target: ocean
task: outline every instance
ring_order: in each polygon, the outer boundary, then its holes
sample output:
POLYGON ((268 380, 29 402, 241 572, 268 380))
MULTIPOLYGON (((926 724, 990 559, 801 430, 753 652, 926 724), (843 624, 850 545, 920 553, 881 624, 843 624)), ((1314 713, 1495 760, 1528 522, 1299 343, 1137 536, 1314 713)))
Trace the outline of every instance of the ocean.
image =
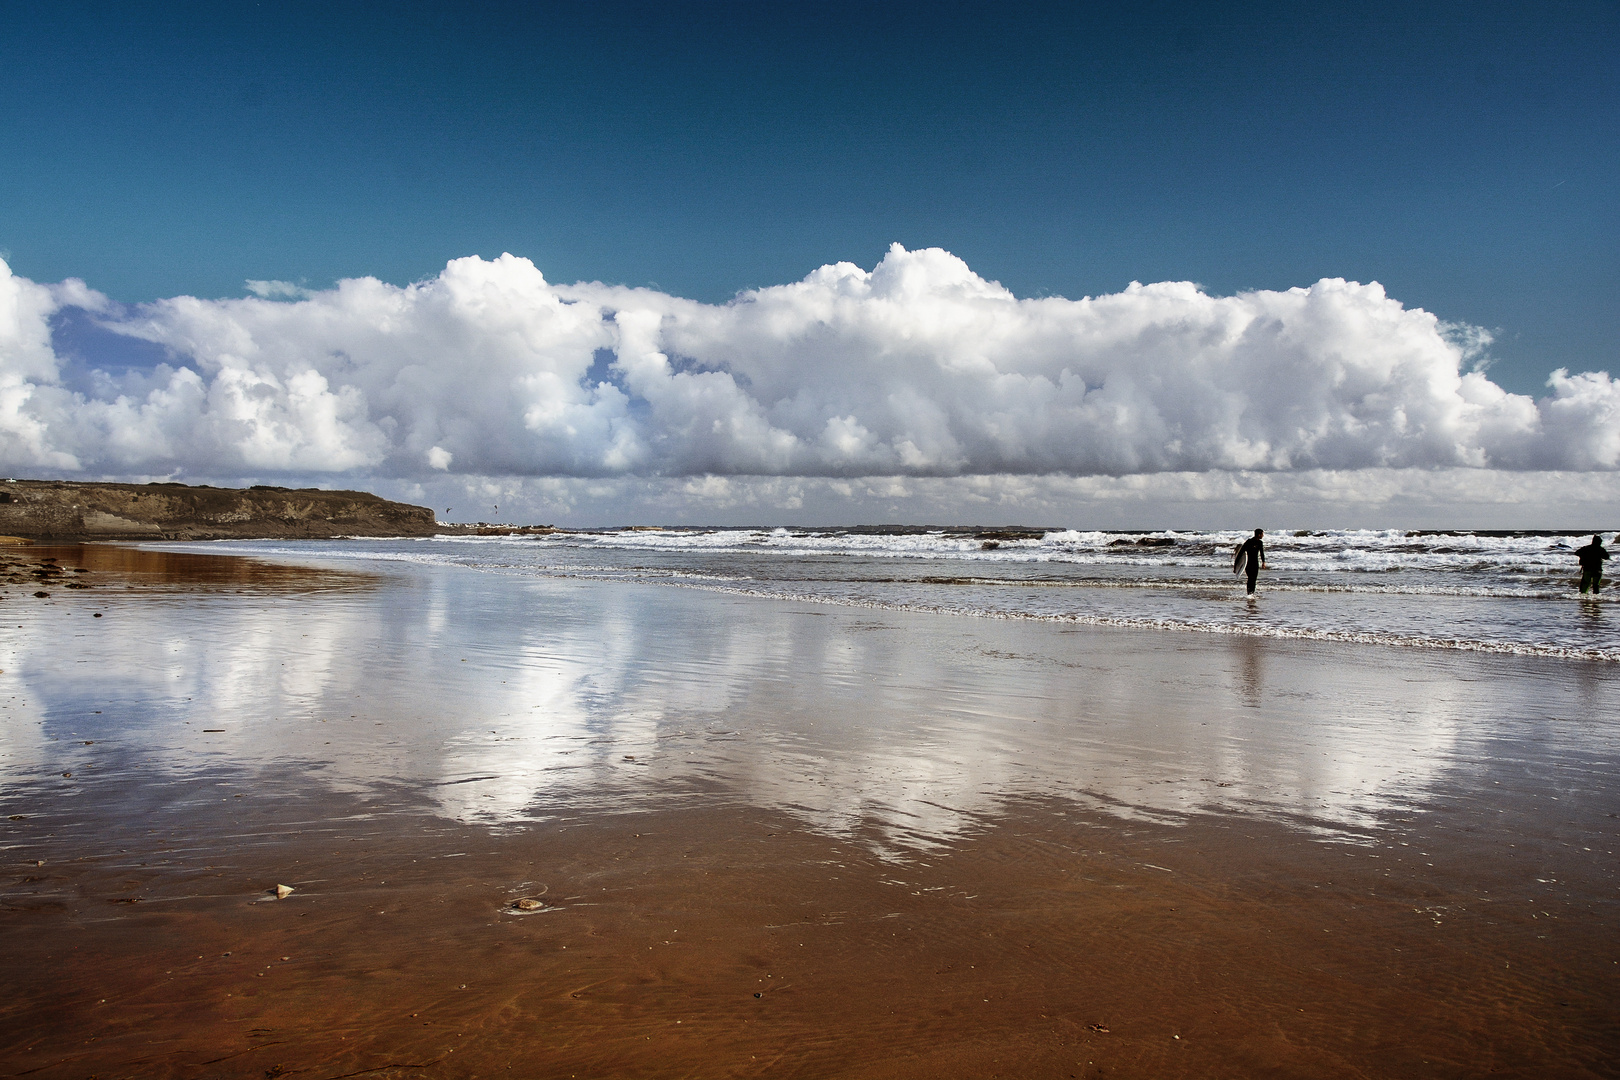
POLYGON ((1377 644, 1607 661, 1620 661, 1620 593, 1581 597, 1574 552, 1591 534, 1380 530, 1278 530, 1266 536, 1268 567, 1252 602, 1231 567, 1233 550, 1246 531, 1119 533, 1102 531, 893 527, 805 528, 640 528, 508 536, 447 536, 418 540, 346 540, 312 543, 253 541, 182 545, 190 550, 321 559, 401 561, 462 566, 494 574, 624 581, 845 606, 1205 633, 1377 644))

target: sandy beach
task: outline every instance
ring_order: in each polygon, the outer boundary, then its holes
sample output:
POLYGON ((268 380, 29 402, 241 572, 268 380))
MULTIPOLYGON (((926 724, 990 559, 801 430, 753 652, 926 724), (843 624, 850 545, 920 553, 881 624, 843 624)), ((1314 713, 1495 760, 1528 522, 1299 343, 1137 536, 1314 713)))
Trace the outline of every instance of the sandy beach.
POLYGON ((1620 916, 1614 853, 1620 822, 1620 670, 1610 663, 881 611, 612 582, 518 579, 448 566, 233 558, 107 546, 7 549, 10 563, 60 566, 72 592, 17 569, 0 602, 0 815, 5 857, 0 1075, 44 1077, 483 1076, 1610 1077, 1620 1046, 1620 916))

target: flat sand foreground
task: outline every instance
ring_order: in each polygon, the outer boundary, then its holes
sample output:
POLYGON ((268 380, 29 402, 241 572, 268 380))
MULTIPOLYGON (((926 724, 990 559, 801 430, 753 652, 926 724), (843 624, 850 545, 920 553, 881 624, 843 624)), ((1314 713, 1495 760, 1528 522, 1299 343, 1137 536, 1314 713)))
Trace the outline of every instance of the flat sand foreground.
POLYGON ((1200 635, 1117 631, 816 606, 655 587, 514 578, 434 566, 285 565, 104 547, 14 551, 11 562, 51 559, 80 590, 17 584, 0 601, 0 804, 5 876, 0 926, 0 1076, 642 1076, 1610 1076, 1620 1047, 1620 935, 1616 866, 1620 676, 1611 665, 1200 635))

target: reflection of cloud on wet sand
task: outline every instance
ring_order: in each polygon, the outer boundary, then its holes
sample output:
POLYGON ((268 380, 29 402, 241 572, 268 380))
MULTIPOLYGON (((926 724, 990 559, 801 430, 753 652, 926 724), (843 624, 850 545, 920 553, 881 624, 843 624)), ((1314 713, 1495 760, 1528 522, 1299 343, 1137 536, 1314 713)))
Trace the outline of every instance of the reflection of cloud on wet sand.
POLYGON ((0 770, 10 774, 39 774, 59 758, 50 750, 50 737, 46 732, 46 711, 34 695, 32 685, 19 668, 23 651, 13 645, 0 653, 0 712, 0 770))
POLYGON ((4 724, 14 770, 71 725, 141 749, 140 768, 170 775, 317 762, 322 783, 349 792, 388 786, 415 791, 448 818, 495 825, 577 813, 648 809, 695 796, 729 798, 789 811, 820 832, 871 837, 888 849, 922 849, 980 827, 1008 796, 1059 796, 1125 816, 1170 817, 1212 810, 1290 819, 1329 829, 1360 829, 1425 797, 1459 768, 1463 733, 1527 708, 1538 688, 1480 681, 1483 661, 1411 653, 1148 633, 1072 630, 1037 624, 820 608, 651 587, 517 579, 441 567, 404 569, 385 588, 294 597, 218 596, 183 605, 119 598, 92 634, 32 633, 15 646, 7 693, 39 703, 34 715, 8 711, 4 724))

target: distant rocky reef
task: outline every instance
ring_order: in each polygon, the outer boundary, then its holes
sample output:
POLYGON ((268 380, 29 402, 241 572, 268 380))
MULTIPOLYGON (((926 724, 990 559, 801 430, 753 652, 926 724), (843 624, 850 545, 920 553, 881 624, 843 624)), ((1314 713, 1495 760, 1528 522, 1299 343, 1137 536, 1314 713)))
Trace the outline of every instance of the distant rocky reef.
POLYGON ((328 538, 340 536, 421 536, 473 530, 437 524, 429 508, 389 501, 365 492, 255 486, 244 490, 172 483, 128 484, 0 479, 0 534, 33 540, 70 541, 101 540, 199 540, 269 538, 328 538))

